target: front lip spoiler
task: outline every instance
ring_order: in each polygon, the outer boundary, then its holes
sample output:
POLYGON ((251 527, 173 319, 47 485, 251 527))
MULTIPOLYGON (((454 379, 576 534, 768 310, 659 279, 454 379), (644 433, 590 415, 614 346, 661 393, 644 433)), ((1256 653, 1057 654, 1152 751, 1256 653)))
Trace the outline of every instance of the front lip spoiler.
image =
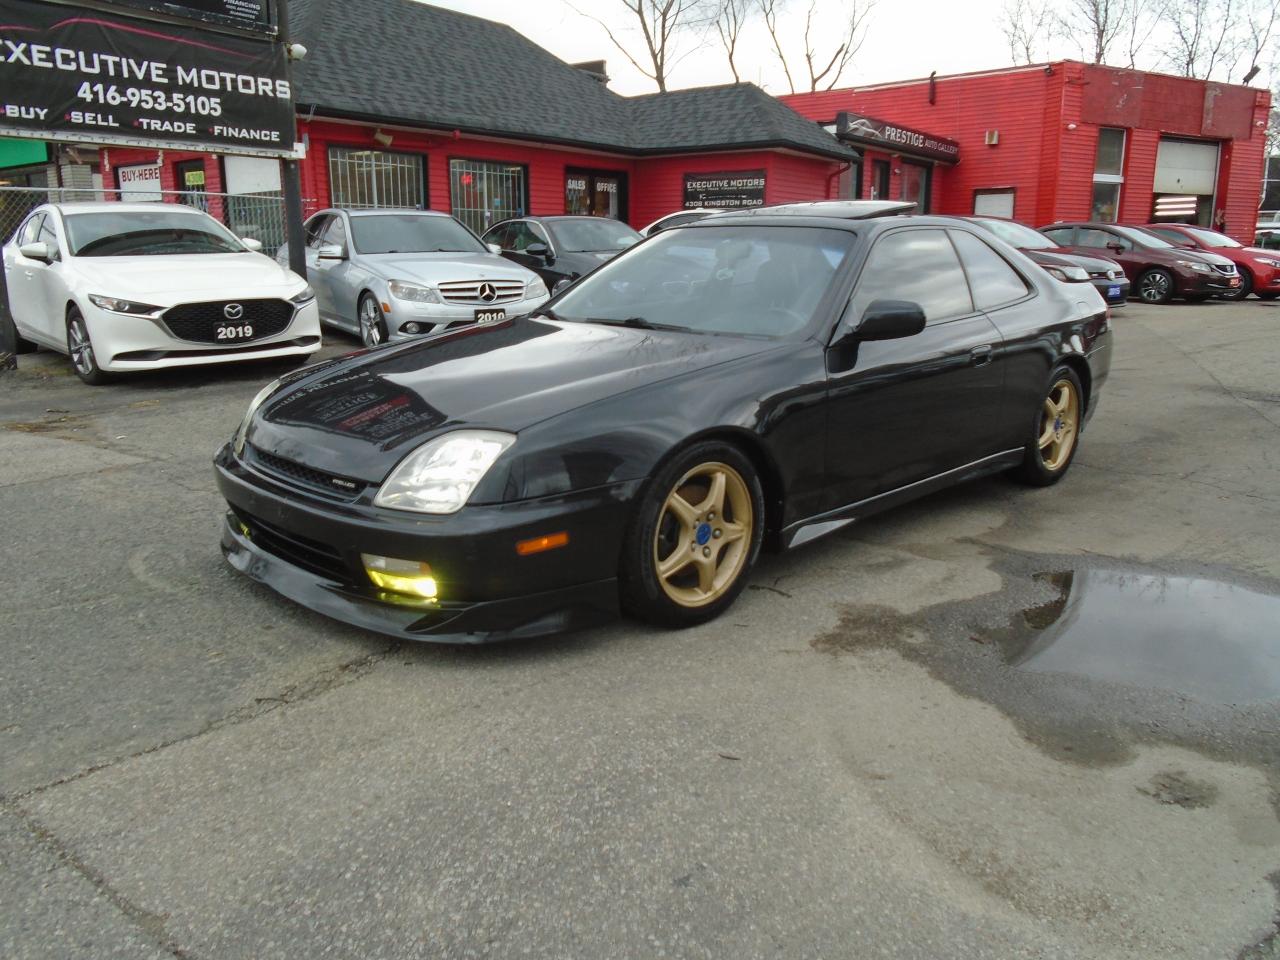
POLYGON ((259 548, 236 528, 234 515, 228 514, 223 527, 221 549, 229 564, 238 571, 308 609, 347 624, 403 640, 449 644, 472 645, 527 639, 569 632, 612 621, 618 617, 618 590, 616 577, 531 595, 474 603, 442 603, 431 606, 401 606, 367 598, 336 582, 326 581, 259 548))

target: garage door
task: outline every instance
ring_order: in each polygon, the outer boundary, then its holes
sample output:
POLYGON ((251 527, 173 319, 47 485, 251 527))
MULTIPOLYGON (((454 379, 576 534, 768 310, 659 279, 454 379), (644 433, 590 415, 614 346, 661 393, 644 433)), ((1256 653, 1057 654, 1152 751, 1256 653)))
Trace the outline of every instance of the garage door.
POLYGON ((1214 195, 1217 177, 1219 144, 1170 139, 1162 139, 1159 144, 1154 189, 1156 194, 1214 195))

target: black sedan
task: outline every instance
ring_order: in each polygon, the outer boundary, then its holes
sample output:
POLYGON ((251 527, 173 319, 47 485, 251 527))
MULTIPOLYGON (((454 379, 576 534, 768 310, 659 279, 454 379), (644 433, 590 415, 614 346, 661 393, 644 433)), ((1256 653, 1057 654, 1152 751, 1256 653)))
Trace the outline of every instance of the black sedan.
POLYGON ((1091 282, 1110 306, 1123 306, 1129 297, 1131 285, 1122 266, 1113 260, 1069 253, 1053 240, 1036 230, 1012 220, 993 217, 970 217, 965 219, 988 230, 1009 244, 1017 248, 1059 280, 1066 282, 1091 282))
POLYGON ((952 218, 912 217, 862 221, 821 216, 733 214, 662 232, 587 277, 531 317, 467 328, 298 370, 262 391, 215 462, 218 484, 229 505, 222 547, 232 566, 297 602, 344 621, 405 638, 458 642, 530 637, 593 623, 620 612, 677 628, 706 621, 723 612, 741 592, 762 546, 785 551, 880 510, 968 479, 1007 470, 1032 485, 1052 485, 1066 473, 1109 370, 1111 338, 1107 310, 1095 291, 1061 284, 992 234, 952 218))
POLYGON ((585 216, 551 216, 514 219, 497 224, 485 233, 483 242, 499 247, 503 256, 537 273, 553 292, 584 276, 643 239, 641 235, 625 223, 601 217, 585 216))

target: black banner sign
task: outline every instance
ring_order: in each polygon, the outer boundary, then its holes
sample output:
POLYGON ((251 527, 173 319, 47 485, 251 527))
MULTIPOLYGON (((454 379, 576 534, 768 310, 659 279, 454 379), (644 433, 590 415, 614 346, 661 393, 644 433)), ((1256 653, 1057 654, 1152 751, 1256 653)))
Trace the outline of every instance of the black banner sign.
POLYGON ((284 52, 277 43, 208 32, 199 28, 156 23, 29 0, 0 0, 0 129, 77 142, 180 146, 283 155, 293 150, 295 122, 284 52))
POLYGON ((850 113, 839 113, 837 120, 836 136, 842 140, 868 146, 877 147, 901 154, 952 163, 959 162, 959 144, 955 141, 911 129, 873 118, 850 113))
POLYGON ((271 3, 267 0, 169 0, 107 0, 114 4, 212 23, 229 25, 257 32, 275 33, 276 28, 271 3))
POLYGON ((705 174, 701 173, 686 173, 684 179, 684 208, 728 208, 760 207, 764 205, 766 175, 764 170, 747 170, 705 174))

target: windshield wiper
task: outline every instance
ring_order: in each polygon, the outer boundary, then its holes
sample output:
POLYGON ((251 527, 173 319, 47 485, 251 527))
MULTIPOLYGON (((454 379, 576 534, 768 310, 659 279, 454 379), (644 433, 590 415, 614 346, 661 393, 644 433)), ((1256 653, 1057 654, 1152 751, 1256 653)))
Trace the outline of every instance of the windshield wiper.
POLYGON ((589 318, 585 322, 604 325, 625 327, 646 330, 683 331, 687 332, 690 328, 674 325, 653 323, 642 317, 616 318, 589 318))
POLYGON ((532 313, 530 317, 545 317, 557 322, 566 322, 564 318, 558 314, 551 308, 542 307, 532 313))

